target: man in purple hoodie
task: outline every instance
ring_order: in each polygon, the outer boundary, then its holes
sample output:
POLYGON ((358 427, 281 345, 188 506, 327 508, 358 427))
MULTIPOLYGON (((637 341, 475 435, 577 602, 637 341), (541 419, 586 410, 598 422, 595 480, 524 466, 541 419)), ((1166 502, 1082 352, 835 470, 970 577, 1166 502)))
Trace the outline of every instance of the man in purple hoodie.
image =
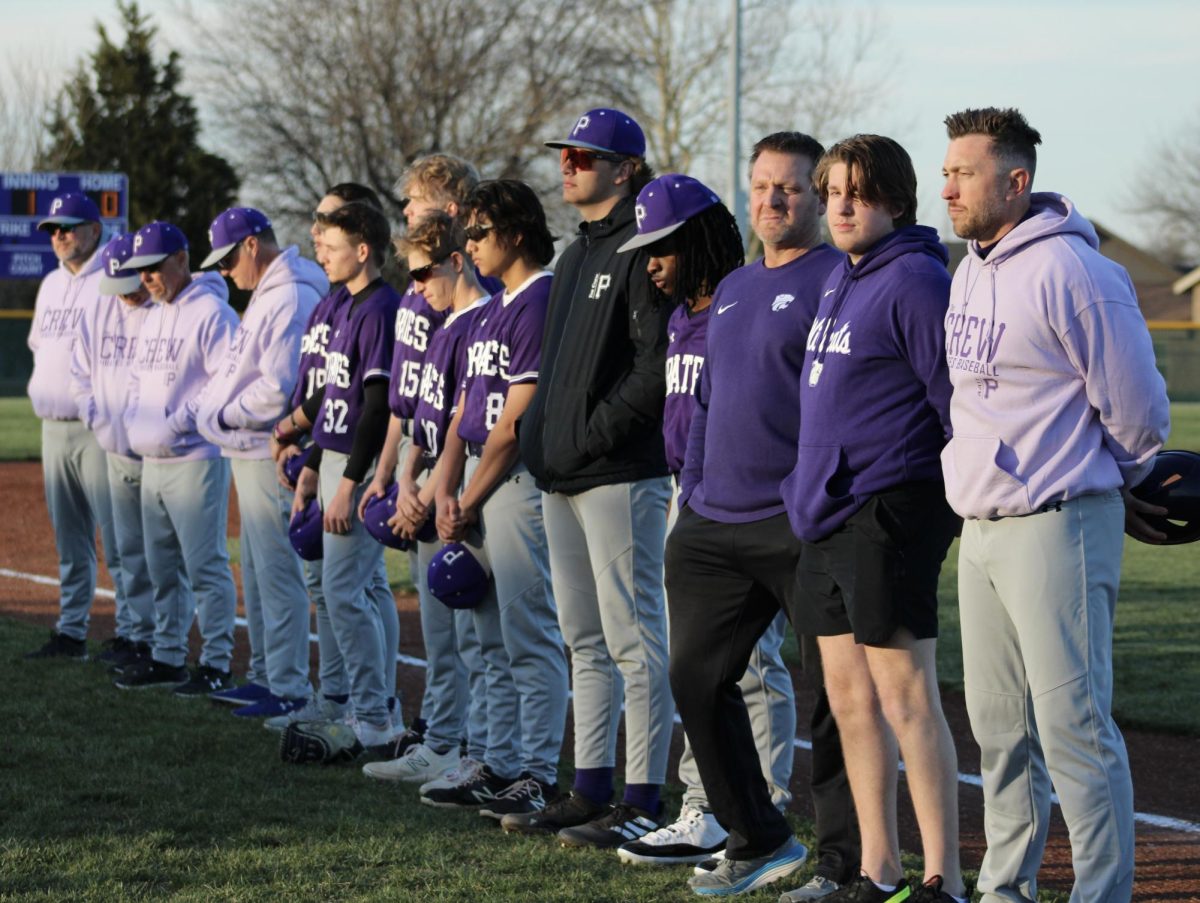
POLYGON ((828 278, 808 339, 800 389, 800 430, 796 466, 782 488, 794 533, 803 541, 792 620, 818 635, 826 685, 842 740, 862 838, 862 876, 827 899, 879 903, 908 899, 944 903, 965 897, 958 856, 956 754, 938 696, 935 668, 938 576, 958 523, 945 501, 939 457, 948 433, 950 389, 942 347, 949 282, 946 251, 933 229, 915 224, 917 179, 909 156, 892 138, 858 134, 831 147, 814 174, 833 241, 848 257, 828 278), (898 752, 902 754, 924 848, 925 883, 911 889, 904 879, 896 823, 898 752))
POLYGON ((942 456, 948 501, 965 520, 959 555, 959 585, 966 698, 973 731, 981 748, 987 848, 977 884, 985 901, 1033 900, 1048 826, 1051 786, 1057 793, 1072 842, 1076 881, 1071 900, 1130 900, 1134 867, 1133 789, 1123 739, 1112 717, 1112 632, 1122 553, 1122 525, 1138 539, 1162 540, 1138 515, 1164 511, 1133 499, 1127 491, 1145 477, 1169 430, 1168 400, 1129 275, 1099 253, 1096 232, 1066 197, 1031 191, 1040 136, 1016 109, 962 110, 946 118, 950 143, 943 169, 945 198, 956 235, 969 240, 967 255, 954 274, 944 345, 953 391, 949 413, 955 434, 942 456))

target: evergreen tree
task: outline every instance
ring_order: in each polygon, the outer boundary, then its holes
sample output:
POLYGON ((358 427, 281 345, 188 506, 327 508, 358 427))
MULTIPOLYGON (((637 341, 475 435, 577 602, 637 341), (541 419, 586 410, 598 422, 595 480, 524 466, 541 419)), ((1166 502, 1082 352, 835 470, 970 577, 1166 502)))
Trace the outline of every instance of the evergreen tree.
POLYGON ((178 54, 172 51, 161 65, 153 58, 156 30, 135 3, 118 0, 117 7, 126 36, 122 47, 112 41, 104 25, 96 25, 100 44, 62 91, 48 125, 52 137, 39 169, 119 171, 129 175, 129 221, 133 230, 157 218, 176 223, 188 237, 195 265, 208 250, 207 229, 213 217, 233 202, 241 180, 224 158, 206 151, 198 144, 199 122, 194 102, 178 90, 182 76, 178 54))

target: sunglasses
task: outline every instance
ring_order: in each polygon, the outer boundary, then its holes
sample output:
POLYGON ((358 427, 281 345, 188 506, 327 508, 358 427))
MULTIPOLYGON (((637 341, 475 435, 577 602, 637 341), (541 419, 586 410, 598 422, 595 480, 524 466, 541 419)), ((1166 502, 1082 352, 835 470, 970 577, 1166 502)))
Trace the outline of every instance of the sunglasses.
POLYGON ((238 254, 242 245, 242 241, 238 241, 228 253, 217 262, 215 269, 222 272, 228 272, 235 266, 238 254))
POLYGON ((410 269, 410 276, 413 281, 423 283, 429 281, 435 269, 444 262, 446 258, 438 260, 414 269, 410 269))
POLYGON ((494 224, 473 224, 464 229, 465 238, 469 241, 479 243, 495 228, 494 224))
POLYGON ((44 230, 52 236, 60 234, 70 234, 82 224, 48 224, 44 230))
POLYGON ((624 161, 627 157, 619 155, 594 151, 575 147, 565 147, 561 149, 560 163, 565 164, 569 161, 577 171, 591 171, 596 160, 601 160, 615 164, 624 161))
POLYGON ((318 210, 314 210, 312 216, 313 221, 318 225, 323 226, 328 225, 330 213, 323 212, 318 210))

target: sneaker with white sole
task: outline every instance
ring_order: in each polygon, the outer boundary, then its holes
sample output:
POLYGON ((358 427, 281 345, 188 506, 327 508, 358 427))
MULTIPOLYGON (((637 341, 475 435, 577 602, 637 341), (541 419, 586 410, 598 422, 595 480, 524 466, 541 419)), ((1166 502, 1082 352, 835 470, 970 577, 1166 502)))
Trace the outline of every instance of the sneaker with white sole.
POLYGON ((831 895, 842 887, 839 883, 821 875, 814 875, 806 884, 780 895, 779 903, 801 903, 805 901, 822 899, 831 895))
POLYGON ((370 778, 381 780, 423 784, 438 778, 457 766, 460 760, 457 747, 440 754, 423 743, 410 747, 401 757, 388 761, 368 763, 362 767, 364 775, 370 778))
POLYGON ((474 778, 450 788, 430 790, 421 794, 420 799, 421 803, 439 808, 466 809, 478 810, 508 791, 519 780, 497 774, 485 765, 474 778))
POLYGON ((725 854, 724 850, 719 850, 714 853, 711 858, 706 859, 697 863, 693 870, 693 874, 697 875, 701 875, 714 871, 721 860, 725 858, 725 854))
POLYGON ((794 837, 790 837, 785 843, 771 853, 751 859, 737 860, 726 858, 719 860, 715 869, 702 875, 695 875, 687 881, 694 893, 706 896, 722 896, 743 894, 790 875, 802 867, 807 857, 807 849, 794 837))
POLYGON ((216 703, 233 706, 243 706, 259 702, 271 696, 268 686, 252 681, 238 686, 231 687, 209 694, 209 699, 216 703))
POLYGON ((557 784, 544 782, 530 776, 526 773, 504 793, 479 809, 480 816, 492 818, 498 821, 508 815, 516 815, 542 811, 548 801, 558 797, 559 789, 557 784))
POLYGON ((456 766, 447 771, 440 777, 422 784, 419 789, 420 794, 424 794, 431 790, 446 789, 456 786, 477 776, 484 766, 481 761, 467 757, 462 757, 456 766))
POLYGON ((347 704, 336 702, 322 695, 318 694, 308 700, 303 708, 266 718, 263 723, 264 728, 281 733, 291 724, 303 721, 339 721, 345 717, 347 710, 347 704))
POLYGON ((639 840, 623 843, 618 850, 618 856, 623 863, 655 865, 660 864, 697 863, 711 858, 715 853, 724 849, 728 834, 719 824, 712 813, 703 811, 685 804, 676 821, 646 835, 639 840))

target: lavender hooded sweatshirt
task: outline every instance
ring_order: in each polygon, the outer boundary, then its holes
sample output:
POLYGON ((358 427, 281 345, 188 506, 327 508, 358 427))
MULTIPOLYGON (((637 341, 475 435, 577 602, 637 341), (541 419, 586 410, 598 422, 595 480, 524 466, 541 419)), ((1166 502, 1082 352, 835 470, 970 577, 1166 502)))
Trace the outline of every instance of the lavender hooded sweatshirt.
POLYGON ((974 519, 1028 514, 1048 503, 1135 485, 1144 477, 1170 429, 1165 383, 1156 368, 1151 340, 1126 270, 1099 254, 1097 232, 1066 197, 1050 193, 1034 193, 1030 214, 982 257, 975 241, 955 273, 946 321, 946 352, 953 392, 951 414, 954 437, 942 453, 948 501, 961 516, 974 519))

